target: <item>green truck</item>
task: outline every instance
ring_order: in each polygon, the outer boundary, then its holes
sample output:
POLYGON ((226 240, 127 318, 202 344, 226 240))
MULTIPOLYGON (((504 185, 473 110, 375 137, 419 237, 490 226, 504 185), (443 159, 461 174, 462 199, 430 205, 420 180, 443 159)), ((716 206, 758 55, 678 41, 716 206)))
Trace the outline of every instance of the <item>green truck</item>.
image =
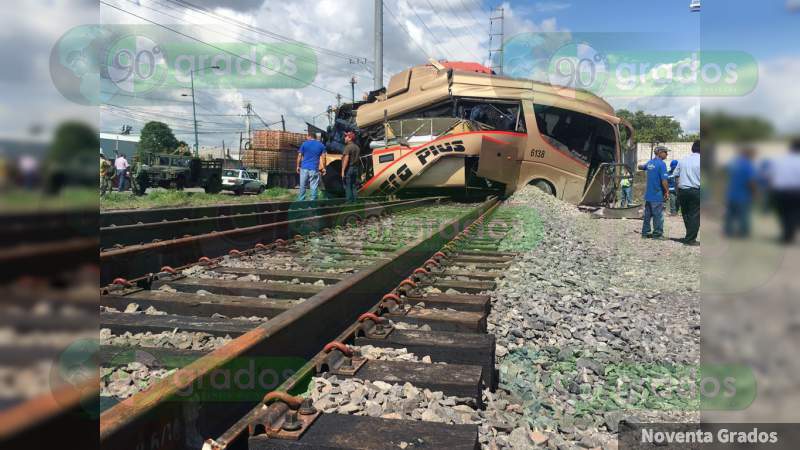
POLYGON ((180 190, 192 187, 203 187, 206 193, 219 193, 222 188, 222 181, 223 159, 206 160, 184 155, 144 152, 139 154, 140 160, 136 161, 132 169, 132 177, 135 195, 143 195, 148 187, 174 188, 180 190))

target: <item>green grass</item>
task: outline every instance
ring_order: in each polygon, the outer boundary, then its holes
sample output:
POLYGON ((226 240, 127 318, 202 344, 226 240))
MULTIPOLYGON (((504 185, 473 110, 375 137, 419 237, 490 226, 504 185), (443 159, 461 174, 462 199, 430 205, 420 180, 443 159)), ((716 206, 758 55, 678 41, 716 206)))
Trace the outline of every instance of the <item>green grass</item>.
POLYGON ((270 201, 276 201, 292 199, 296 194, 294 190, 277 187, 268 189, 260 195, 248 195, 236 196, 225 193, 215 194, 208 194, 200 192, 190 192, 171 190, 154 190, 143 196, 137 197, 128 192, 121 193, 117 192, 110 192, 104 197, 100 199, 100 210, 129 209, 140 209, 191 206, 199 206, 238 203, 252 203, 270 201))
POLYGON ((53 211, 73 209, 93 209, 98 207, 98 190, 91 188, 65 188, 59 195, 46 195, 39 191, 33 191, 18 189, 7 191, 0 194, 0 213, 34 212, 39 211, 53 211))

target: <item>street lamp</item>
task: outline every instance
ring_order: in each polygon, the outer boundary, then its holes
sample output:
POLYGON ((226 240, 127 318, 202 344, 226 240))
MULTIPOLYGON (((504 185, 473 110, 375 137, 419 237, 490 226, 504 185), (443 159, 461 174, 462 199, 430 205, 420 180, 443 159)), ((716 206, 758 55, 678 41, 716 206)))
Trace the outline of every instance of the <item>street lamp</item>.
MULTIPOLYGON (((191 93, 193 112, 194 134, 195 139, 194 152, 194 156, 197 157, 199 156, 199 143, 197 126, 196 111, 194 89, 193 73, 213 69, 217 70, 221 68, 218 64, 213 66, 205 67, 206 68, 195 69, 190 71, 191 85, 191 93)), ((183 97, 187 96, 186 94, 182 94, 183 97)))

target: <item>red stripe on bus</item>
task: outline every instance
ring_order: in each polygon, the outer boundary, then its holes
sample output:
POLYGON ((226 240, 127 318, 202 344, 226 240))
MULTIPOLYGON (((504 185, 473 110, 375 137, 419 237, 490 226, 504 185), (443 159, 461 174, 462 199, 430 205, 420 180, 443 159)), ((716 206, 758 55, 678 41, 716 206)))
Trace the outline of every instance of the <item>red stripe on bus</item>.
MULTIPOLYGON (((388 169, 406 157, 412 154, 417 150, 440 140, 447 138, 451 138, 465 135, 478 134, 501 134, 519 136, 527 136, 527 133, 522 133, 502 131, 479 131, 477 132, 467 132, 441 136, 428 142, 412 148, 409 152, 401 156, 385 167, 364 184, 360 190, 361 192, 369 186, 388 169)), ((389 149, 385 149, 380 152, 385 152, 389 149)), ((374 151, 373 151, 373 154, 380 154, 374 151)), ((492 136, 484 136, 489 138, 492 136)))

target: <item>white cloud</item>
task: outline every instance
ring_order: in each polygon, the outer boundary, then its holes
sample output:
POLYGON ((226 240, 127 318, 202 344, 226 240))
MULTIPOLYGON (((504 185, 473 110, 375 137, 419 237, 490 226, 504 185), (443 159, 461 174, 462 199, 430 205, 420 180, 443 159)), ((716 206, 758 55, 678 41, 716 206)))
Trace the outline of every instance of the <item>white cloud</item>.
POLYGON ((550 13, 570 8, 572 6, 571 3, 566 2, 548 1, 546 2, 537 2, 533 4, 532 9, 537 12, 544 13, 550 13))
POLYGON ((781 57, 759 63, 759 74, 758 83, 753 91, 743 97, 712 97, 704 98, 702 102, 702 110, 714 110, 721 109, 733 114, 746 115, 757 115, 771 122, 780 133, 791 134, 800 132, 800 89, 797 89, 797 75, 800 71, 800 58, 781 57))

